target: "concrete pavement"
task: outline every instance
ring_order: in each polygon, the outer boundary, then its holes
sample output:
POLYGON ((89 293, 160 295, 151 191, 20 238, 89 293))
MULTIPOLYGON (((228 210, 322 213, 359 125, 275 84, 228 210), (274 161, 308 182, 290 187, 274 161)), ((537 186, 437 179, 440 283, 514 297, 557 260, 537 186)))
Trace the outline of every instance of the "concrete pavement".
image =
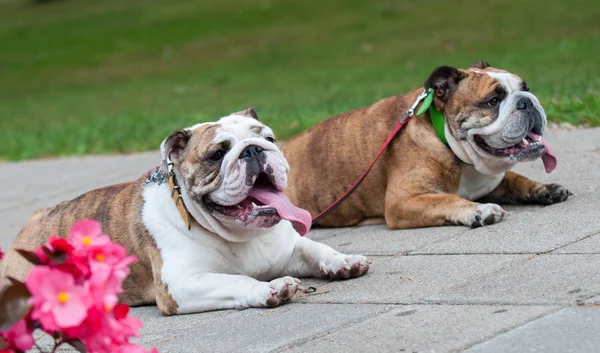
MULTIPOLYGON (((510 206, 508 216, 500 224, 471 230, 459 226, 395 231, 390 231, 381 226, 312 230, 309 236, 343 252, 367 254, 374 260, 367 276, 349 281, 335 282, 311 279, 303 281, 318 288, 314 294, 298 294, 292 303, 273 309, 233 310, 163 318, 154 307, 135 308, 132 312, 145 322, 143 344, 158 347, 161 352, 206 352, 254 351, 267 352, 291 351, 338 352, 371 351, 410 352, 600 352, 600 129, 580 129, 575 131, 551 130, 547 135, 560 162, 557 170, 547 176, 540 161, 517 166, 516 170, 538 181, 562 183, 576 195, 564 203, 546 207, 530 206, 510 206)), ((51 205, 94 188, 136 178, 160 162, 156 152, 122 156, 101 156, 0 164, 0 246, 7 249, 20 228, 35 209, 51 205)))

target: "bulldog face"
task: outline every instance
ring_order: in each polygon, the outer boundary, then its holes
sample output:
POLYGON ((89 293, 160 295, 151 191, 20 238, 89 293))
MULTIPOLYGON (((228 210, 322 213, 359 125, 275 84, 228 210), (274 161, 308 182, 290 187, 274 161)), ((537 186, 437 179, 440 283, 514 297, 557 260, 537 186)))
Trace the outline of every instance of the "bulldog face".
POLYGON ((277 224, 283 219, 290 221, 297 231, 303 235, 310 229, 311 217, 309 213, 292 205, 283 192, 287 184, 288 164, 281 151, 276 144, 273 132, 270 128, 258 121, 256 113, 252 108, 222 118, 215 123, 200 124, 173 133, 161 145, 164 162, 171 160, 179 183, 187 197, 183 197, 190 212, 200 224, 203 218, 211 229, 224 227, 226 231, 217 233, 234 241, 242 240, 235 235, 261 232, 243 232, 249 229, 269 228, 277 224))
POLYGON ((465 70, 460 70, 449 67, 441 67, 435 70, 426 82, 426 87, 435 89, 435 105, 444 114, 446 121, 446 137, 451 148, 463 161, 474 165, 477 170, 484 174, 495 174, 508 170, 517 162, 534 160, 541 157, 548 173, 556 167, 556 159, 543 136, 546 125, 546 115, 536 96, 530 92, 525 81, 518 76, 509 72, 489 67, 487 63, 481 62, 465 70))

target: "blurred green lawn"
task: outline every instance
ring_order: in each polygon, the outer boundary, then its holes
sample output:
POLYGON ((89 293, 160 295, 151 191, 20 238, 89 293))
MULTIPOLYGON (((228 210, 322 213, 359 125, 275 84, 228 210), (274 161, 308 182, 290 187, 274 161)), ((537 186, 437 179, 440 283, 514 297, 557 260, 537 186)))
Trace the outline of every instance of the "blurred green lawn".
POLYGON ((482 59, 523 76, 543 103, 551 121, 600 125, 600 7, 597 0, 541 1, 505 0, 422 1, 284 0, 169 0, 65 0, 36 5, 26 0, 0 0, 0 159, 13 160, 70 154, 124 152, 154 149, 172 130, 211 119, 254 105, 261 119, 272 126, 280 138, 288 138, 331 115, 372 103, 378 99, 420 87, 434 67, 447 64, 464 67, 482 59))

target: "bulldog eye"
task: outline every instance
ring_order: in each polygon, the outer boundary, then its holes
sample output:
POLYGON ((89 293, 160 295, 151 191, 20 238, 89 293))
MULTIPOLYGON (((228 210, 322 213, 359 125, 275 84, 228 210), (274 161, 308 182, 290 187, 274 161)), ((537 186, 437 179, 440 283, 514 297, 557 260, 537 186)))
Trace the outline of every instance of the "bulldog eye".
POLYGON ((225 153, 226 152, 222 150, 218 150, 209 157, 210 160, 213 161, 219 161, 224 157, 225 153))
POLYGON ((271 136, 267 137, 266 136, 266 140, 272 143, 275 143, 276 141, 274 137, 269 137, 271 136))
POLYGON ((499 104, 500 100, 497 98, 491 98, 486 104, 488 107, 493 108, 497 106, 499 104))

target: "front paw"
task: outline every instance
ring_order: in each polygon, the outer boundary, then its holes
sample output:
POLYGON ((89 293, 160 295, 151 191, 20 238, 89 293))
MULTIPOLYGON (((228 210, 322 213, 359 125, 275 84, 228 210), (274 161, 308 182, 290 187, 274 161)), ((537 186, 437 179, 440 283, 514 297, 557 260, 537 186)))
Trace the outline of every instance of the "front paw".
POLYGON ((536 190, 531 197, 531 201, 538 204, 547 205, 551 205, 555 203, 559 203, 564 201, 568 199, 568 197, 573 195, 571 192, 561 185, 555 184, 546 184, 536 190))
POLYGON ((298 286, 301 282, 299 279, 288 276, 284 277, 278 278, 269 282, 269 291, 265 298, 264 297, 263 306, 272 307, 278 306, 291 300, 297 291, 298 286))
POLYGON ((500 222, 503 218, 506 213, 499 205, 491 203, 485 204, 477 204, 474 209, 474 211, 470 214, 465 223, 465 225, 475 228, 500 222))
POLYGON ((361 255, 348 255, 337 253, 322 261, 319 264, 319 269, 322 277, 334 279, 345 279, 362 276, 368 271, 371 260, 361 255))

